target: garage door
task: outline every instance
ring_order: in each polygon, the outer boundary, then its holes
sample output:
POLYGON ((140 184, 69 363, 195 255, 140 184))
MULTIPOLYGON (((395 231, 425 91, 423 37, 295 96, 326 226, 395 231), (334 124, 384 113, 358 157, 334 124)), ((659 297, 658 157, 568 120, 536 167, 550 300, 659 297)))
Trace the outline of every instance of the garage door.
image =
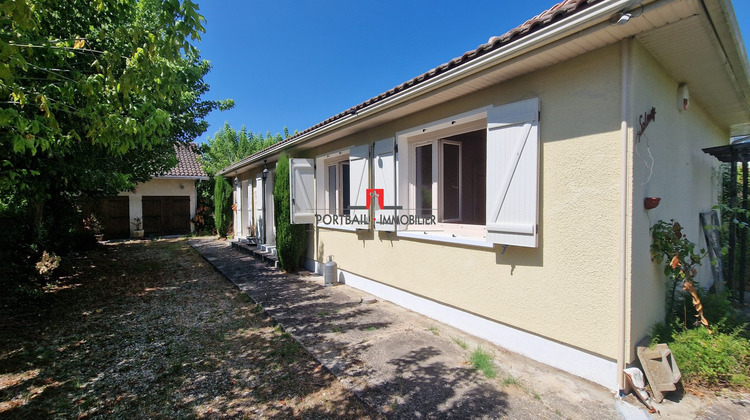
POLYGON ((92 213, 95 214, 102 224, 104 239, 116 239, 129 238, 130 232, 129 197, 125 196, 109 197, 83 200, 81 203, 82 214, 86 217, 92 213))
POLYGON ((190 233, 190 196, 142 196, 143 222, 143 227, 147 236, 181 235, 190 233))

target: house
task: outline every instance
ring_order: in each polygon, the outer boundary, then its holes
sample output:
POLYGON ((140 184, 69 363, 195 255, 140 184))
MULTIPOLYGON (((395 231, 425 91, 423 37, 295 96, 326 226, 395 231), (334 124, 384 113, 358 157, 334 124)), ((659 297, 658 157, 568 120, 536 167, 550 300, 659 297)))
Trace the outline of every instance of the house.
POLYGON ((194 230, 192 219, 195 215, 197 204, 197 194, 196 185, 198 180, 209 180, 197 159, 197 155, 190 147, 180 146, 175 148, 179 164, 163 175, 155 176, 147 182, 139 183, 133 191, 121 192, 116 196, 95 200, 84 206, 84 213, 93 212, 101 218, 105 239, 130 238, 135 227, 133 223, 135 218, 141 218, 146 236, 182 235, 188 234, 194 230))
MULTIPOLYGON (((271 195, 275 162, 282 150, 291 157, 292 220, 310 225, 306 266, 318 272, 330 254, 338 264, 341 279, 347 284, 492 341, 508 349, 613 389, 622 386, 622 369, 636 358, 635 346, 664 315, 665 281, 661 268, 650 260, 650 226, 658 220, 677 219, 698 247, 706 246, 697 216, 714 205, 722 187, 715 173, 719 162, 700 149, 729 143, 730 136, 750 133, 750 81, 747 58, 730 1, 689 0, 566 0, 485 44, 224 169, 221 173, 235 182, 237 236, 266 229, 266 243, 273 243, 271 195), (661 197, 660 206, 646 211, 644 207, 645 197, 661 197)), ((710 264, 704 264, 697 279, 710 285, 710 264)))

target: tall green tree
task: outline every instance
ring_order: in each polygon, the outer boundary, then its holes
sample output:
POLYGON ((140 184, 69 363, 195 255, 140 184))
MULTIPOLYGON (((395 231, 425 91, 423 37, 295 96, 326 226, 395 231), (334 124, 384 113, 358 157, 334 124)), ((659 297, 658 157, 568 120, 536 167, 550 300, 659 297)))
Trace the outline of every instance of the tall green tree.
MULTIPOLYGON (((200 160, 204 171, 212 177, 212 182, 216 182, 214 190, 213 203, 214 222, 219 236, 225 236, 232 217, 231 206, 231 185, 228 195, 224 185, 219 185, 219 178, 224 178, 216 174, 226 167, 265 148, 270 146, 279 141, 283 140, 281 134, 272 135, 269 130, 265 136, 249 132, 244 125, 239 131, 232 128, 228 122, 223 127, 211 137, 201 147, 202 155, 200 160)), ((288 130, 284 126, 284 133, 288 136, 288 130)))
POLYGON ((203 78, 211 68, 194 45, 204 30, 204 19, 198 12, 198 6, 190 0, 0 0, 0 166, 0 220, 13 220, 4 225, 25 230, 11 237, 21 237, 29 250, 39 253, 44 244, 45 227, 70 223, 78 217, 70 213, 64 220, 60 215, 71 209, 71 201, 82 195, 103 195, 129 189, 156 174, 164 173, 176 164, 174 145, 187 143, 201 135, 207 127, 204 117, 213 110, 231 107, 232 101, 206 101, 201 98, 209 89, 203 78))
POLYGON ((302 259, 307 243, 306 225, 294 225, 290 223, 290 163, 287 155, 282 152, 277 163, 273 195, 277 250, 281 267, 290 272, 295 272, 301 267, 302 259))
POLYGON ((230 223, 232 220, 232 210, 231 206, 233 189, 230 183, 223 177, 215 177, 214 196, 214 212, 215 226, 220 237, 226 237, 230 227, 230 223))
MULTIPOLYGON (((204 171, 211 176, 213 176, 231 164, 260 151, 284 139, 281 134, 272 135, 269 130, 265 136, 249 132, 243 124, 239 131, 232 128, 226 121, 224 126, 204 143, 202 147, 202 155, 201 160, 204 171)), ((284 127, 284 135, 288 137, 288 129, 284 127)))
POLYGON ((200 39, 204 20, 192 0, 15 0, 2 2, 0 10, 0 94, 5 98, 0 106, 0 195, 22 197, 38 206, 59 194, 106 194, 133 187, 138 182, 165 171, 175 164, 173 145, 190 141, 204 132, 208 124, 202 119, 213 109, 231 107, 231 101, 205 101, 200 98, 209 89, 203 78, 210 68, 192 43, 200 39))

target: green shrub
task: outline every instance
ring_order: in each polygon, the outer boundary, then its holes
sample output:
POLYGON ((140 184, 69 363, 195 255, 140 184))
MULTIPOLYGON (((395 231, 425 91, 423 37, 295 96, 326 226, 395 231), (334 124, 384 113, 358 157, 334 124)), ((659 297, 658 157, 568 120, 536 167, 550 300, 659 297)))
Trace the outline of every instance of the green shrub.
POLYGON ((229 229, 229 225, 232 218, 232 208, 231 210, 233 188, 225 178, 221 176, 215 177, 214 200, 214 217, 217 234, 221 237, 226 237, 229 229))
POLYGON ((276 232, 276 243, 280 266, 285 270, 291 272, 297 271, 301 265, 307 242, 307 225, 291 224, 290 219, 290 169, 288 156, 282 152, 277 163, 273 195, 274 203, 274 213, 276 232))
POLYGON ((672 335, 673 342, 669 345, 686 383, 696 385, 703 385, 711 387, 724 386, 750 387, 750 342, 739 334, 739 328, 731 333, 715 332, 711 335, 706 328, 693 328, 676 333, 672 335))

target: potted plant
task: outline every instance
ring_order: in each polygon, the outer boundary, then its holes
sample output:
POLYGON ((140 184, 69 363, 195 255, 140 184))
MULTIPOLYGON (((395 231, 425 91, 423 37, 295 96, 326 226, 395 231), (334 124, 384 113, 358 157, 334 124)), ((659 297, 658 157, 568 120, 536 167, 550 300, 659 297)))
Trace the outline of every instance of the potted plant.
POLYGON ((142 220, 140 217, 136 217, 135 219, 134 217, 132 224, 134 228, 133 233, 133 237, 139 239, 144 237, 144 232, 143 227, 142 220))
POLYGON ((93 212, 87 218, 83 220, 84 228, 87 230, 91 231, 94 235, 97 241, 103 241, 103 228, 101 223, 93 212))

